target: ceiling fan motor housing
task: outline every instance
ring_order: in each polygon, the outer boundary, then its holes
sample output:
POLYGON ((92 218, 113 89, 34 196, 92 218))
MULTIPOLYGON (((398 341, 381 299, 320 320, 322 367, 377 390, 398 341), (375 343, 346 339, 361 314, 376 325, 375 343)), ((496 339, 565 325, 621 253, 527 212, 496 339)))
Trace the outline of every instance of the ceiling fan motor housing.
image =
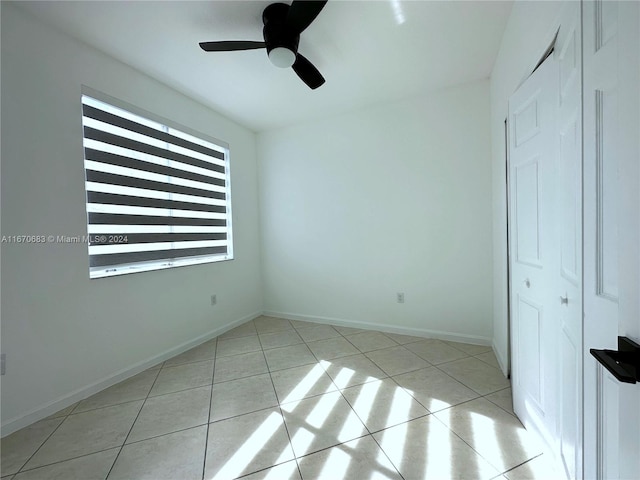
POLYGON ((289 9, 289 5, 282 3, 275 3, 266 7, 262 16, 264 26, 263 31, 263 35, 268 55, 274 49, 280 47, 285 48, 296 54, 297 54, 300 35, 286 26, 286 21, 289 9))

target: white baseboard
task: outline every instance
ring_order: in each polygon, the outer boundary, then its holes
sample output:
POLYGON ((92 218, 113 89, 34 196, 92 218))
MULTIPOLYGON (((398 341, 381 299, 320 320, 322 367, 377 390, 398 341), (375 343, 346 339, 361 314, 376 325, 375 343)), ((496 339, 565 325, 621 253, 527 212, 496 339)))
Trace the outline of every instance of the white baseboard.
POLYGON ((501 350, 497 348, 495 342, 492 342, 492 347, 497 360, 501 370, 505 376, 505 377, 509 378, 508 360, 505 355, 501 350))
POLYGON ((364 322, 353 320, 297 314, 286 312, 265 311, 262 315, 302 321, 326 324, 370 330, 376 330, 384 332, 416 336, 479 345, 492 346, 492 339, 489 337, 462 334, 437 330, 424 329, 420 329, 380 323, 364 322))
POLYGON ((126 368, 86 386, 76 390, 54 401, 36 408, 24 415, 7 421, 1 425, 1 436, 3 437, 55 413, 104 389, 116 384, 153 366, 188 350, 226 332, 235 327, 260 316, 261 312, 256 313, 243 317, 224 326, 215 329, 157 355, 126 368))

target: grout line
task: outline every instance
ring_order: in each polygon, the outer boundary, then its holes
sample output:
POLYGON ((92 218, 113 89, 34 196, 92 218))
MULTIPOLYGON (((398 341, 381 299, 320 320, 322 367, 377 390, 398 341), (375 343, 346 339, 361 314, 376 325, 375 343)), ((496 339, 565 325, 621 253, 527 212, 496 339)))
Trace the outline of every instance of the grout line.
MULTIPOLYGON (((279 408, 279 405, 270 405, 272 406, 261 407, 254 410, 238 414, 235 414, 231 416, 207 422, 211 425, 241 417, 245 415, 252 414, 260 412, 267 410, 271 410, 279 408)), ((193 427, 188 427, 191 428, 193 427)))
MULTIPOLYGON (((139 401, 144 399, 135 399, 120 403, 96 408, 76 413, 73 413, 77 408, 82 401, 77 402, 71 412, 65 416, 62 416, 49 419, 50 420, 54 420, 62 418, 62 420, 54 430, 45 439, 36 450, 23 464, 18 471, 13 474, 16 475, 25 471, 29 471, 46 466, 64 462, 72 459, 73 458, 77 458, 101 451, 109 450, 118 447, 113 447, 95 452, 91 452, 91 453, 54 462, 50 464, 42 465, 36 467, 23 470, 28 463, 70 416, 75 415, 79 415, 84 413, 91 412, 97 410, 139 401)), ((144 406, 144 400, 143 403, 144 406)))
MULTIPOLYGON (((252 350, 235 353, 222 355, 216 355, 216 359, 221 358, 228 358, 235 357, 252 353, 257 353, 263 350, 261 349, 255 349, 257 350, 252 350)), ((249 337, 244 337, 247 338, 249 337)))
MULTIPOLYGON (((474 452, 488 464, 498 472, 501 472, 501 469, 497 466, 489 459, 482 454, 468 442, 453 430, 435 415, 433 415, 435 419, 448 429, 451 433, 457 437, 463 442, 470 447, 473 452, 474 452)), ((528 459, 524 462, 516 466, 497 474, 494 478, 498 478, 505 473, 514 469, 523 464, 528 462, 541 455, 542 453, 528 459)), ((446 410, 455 408, 461 405, 472 402, 479 398, 474 398, 476 399, 469 400, 456 405, 451 406, 446 409, 442 409, 434 413, 439 413, 446 410)))
POLYGON ((246 380, 255 377, 261 376, 270 373, 267 371, 259 373, 253 373, 249 375, 245 376, 217 382, 213 385, 219 386, 223 385, 227 383, 234 382, 240 380, 246 380))
POLYGON ((382 352, 384 350, 389 350, 393 348, 402 348, 406 352, 416 357, 420 360, 425 362, 428 364, 425 366, 421 366, 411 370, 403 372, 398 373, 394 375, 388 375, 393 376, 401 375, 407 373, 425 368, 434 366, 428 361, 407 348, 405 345, 399 345, 395 347, 390 347, 385 349, 377 350, 370 352, 363 353, 366 357, 377 365, 379 369, 384 370, 381 366, 377 364, 375 360, 367 354, 378 352, 382 352))
MULTIPOLYGON (((373 433, 372 432, 371 437, 381 451, 390 463, 396 470, 396 471, 401 478, 401 479, 405 480, 404 476, 396 466, 394 462, 391 459, 375 437, 373 433)), ((419 417, 418 418, 424 418, 428 417, 431 414, 427 414, 427 415, 419 417)), ((384 430, 384 429, 377 432, 374 433, 377 433, 384 430)), ((417 418, 413 419, 411 420, 416 420, 417 418)), ((408 423, 408 421, 406 422, 402 422, 404 423, 408 423)), ((400 425, 402 424, 397 424, 400 425)), ((388 427, 391 428, 393 427, 388 427)))
MULTIPOLYGON (((73 406, 73 407, 69 413, 65 416, 65 418, 69 416, 75 412, 79 406, 80 404, 84 399, 79 401, 73 406)), ((89 398, 91 397, 86 397, 89 398)))
POLYGON ((219 337, 216 337, 215 350, 214 355, 212 372, 211 379, 211 386, 210 395, 209 408, 206 420, 206 425, 207 425, 205 437, 205 446, 203 458, 202 477, 203 480, 205 479, 206 466, 207 458, 207 453, 209 437, 210 421, 211 417, 212 403, 214 388, 215 369, 218 350, 219 337))
MULTIPOLYGON (((433 415, 434 420, 438 421, 441 424, 452 434, 459 439, 471 449, 477 456, 483 460, 490 466, 495 469, 496 472, 500 472, 500 469, 493 464, 490 460, 486 458, 479 452, 468 442, 454 431, 447 425, 437 417, 438 416, 433 415)), ((448 408, 453 408, 459 406, 457 405, 448 408)), ((498 473, 497 478, 502 474, 498 473)), ((461 404, 469 402, 464 402, 461 404)))
MULTIPOLYGON (((37 469, 49 467, 69 461, 78 459, 90 456, 96 454, 106 452, 112 450, 119 449, 122 447, 111 447, 103 449, 97 451, 80 455, 70 458, 56 461, 51 463, 49 463, 32 468, 21 470, 19 473, 32 472, 37 469)), ((6 476, 2 476, 2 480, 8 479, 9 477, 13 478, 12 475, 17 475, 18 473, 17 471, 15 474, 9 474, 6 476)))
POLYGON ((134 420, 131 425, 127 434, 121 446, 119 451, 114 460, 105 478, 106 479, 109 477, 119 457, 134 426, 150 394, 159 376, 162 369, 159 369, 146 397, 143 401, 141 406, 134 420))
POLYGON ((74 413, 69 415, 67 417, 80 415, 85 413, 94 412, 103 409, 118 406, 124 405, 128 403, 143 401, 147 398, 145 396, 140 398, 132 399, 124 401, 117 403, 105 405, 74 413))
POLYGON ((300 456, 296 458, 304 458, 318 453, 332 448, 338 447, 345 444, 346 443, 361 439, 366 437, 370 437, 372 435, 369 433, 365 433, 361 435, 349 440, 343 442, 335 443, 337 444, 327 446, 319 449, 312 452, 306 453, 304 455, 300 455, 300 456))
POLYGON ((174 391, 172 391, 164 393, 151 395, 148 395, 148 398, 158 398, 164 396, 187 391, 205 387, 212 385, 210 382, 206 384, 193 386, 174 391))
MULTIPOLYGON (((442 364, 443 365, 454 362, 447 362, 436 365, 432 365, 436 368, 441 372, 448 376, 455 381, 459 383, 468 389, 479 395, 480 397, 484 397, 505 389, 511 387, 511 384, 509 380, 509 387, 501 388, 495 391, 484 394, 476 390, 462 381, 454 377, 443 369, 439 368, 442 364)), ((472 355, 466 358, 474 358, 472 355)), ((464 358, 459 360, 465 360, 464 358)), ((501 376, 503 374, 500 372, 501 376)))
MULTIPOLYGON (((288 441, 288 445, 292 452, 297 469, 301 479, 303 478, 302 475, 295 451, 294 451, 290 433, 280 404, 280 400, 272 377, 263 347, 262 351, 264 358, 265 362, 267 365, 268 373, 277 403, 278 403, 277 408, 279 412, 281 417, 282 425, 284 426, 288 441)), ((261 347, 262 343, 258 336, 261 347)), ((276 465, 272 465, 272 466, 268 468, 272 468, 276 465)))
POLYGON ((219 339, 221 339, 219 340, 224 342, 224 341, 237 339, 244 338, 251 336, 258 335, 257 331, 254 330, 254 333, 246 333, 241 335, 228 337, 221 338, 219 337, 214 337, 219 339))
POLYGON ((379 444, 370 432, 362 435, 349 440, 332 445, 307 453, 296 458, 296 460, 305 458, 333 448, 341 447, 345 444, 354 441, 369 437, 374 441, 388 460, 399 476, 404 480, 404 477, 399 471, 395 465, 387 455, 385 451, 381 448, 379 444))
MULTIPOLYGON (((22 472, 24 467, 26 466, 42 447, 53 435, 60 427, 66 420, 68 416, 63 418, 53 431, 45 438, 32 455, 27 458, 27 459, 22 465, 14 474, 15 475, 22 472)), ((55 419, 50 419, 53 420, 55 419)), ((27 428, 29 427, 24 427, 27 428)), ((35 467, 38 468, 40 467, 35 467)), ((32 469, 27 469, 30 470, 32 469)))
POLYGON ((192 365, 200 363, 205 363, 210 362, 215 359, 215 357, 213 358, 205 359, 201 360, 197 360, 173 365, 165 365, 160 369, 158 370, 163 370, 174 369, 179 367, 183 367, 188 365, 192 365))
POLYGON ((481 398, 485 399, 504 411, 508 414, 514 417, 519 420, 514 411, 510 411, 500 405, 488 398, 485 397, 487 397, 494 394, 505 390, 512 387, 507 387, 507 388, 493 392, 482 397, 481 398))
POLYGON ((544 455, 544 452, 530 458, 523 462, 518 465, 517 465, 502 472, 499 476, 501 475, 505 475, 505 474, 514 470, 538 458, 544 455))
POLYGON ((177 367, 181 367, 187 365, 192 365, 198 363, 204 363, 204 362, 213 360, 213 358, 209 358, 211 359, 192 360, 170 365, 164 365, 162 368, 163 370, 177 367))
POLYGON ((138 440, 133 441, 123 446, 129 446, 134 445, 150 440, 155 439, 174 434, 202 427, 208 424, 203 422, 202 424, 194 425, 188 427, 180 428, 176 430, 148 437, 138 440))

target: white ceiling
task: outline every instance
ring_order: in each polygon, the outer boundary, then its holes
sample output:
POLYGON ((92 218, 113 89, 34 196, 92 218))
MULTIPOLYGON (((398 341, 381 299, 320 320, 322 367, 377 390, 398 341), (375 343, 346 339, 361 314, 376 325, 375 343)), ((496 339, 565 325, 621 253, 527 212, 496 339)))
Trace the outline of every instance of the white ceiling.
POLYGON ((290 69, 280 69, 271 65, 264 50, 205 53, 199 47, 197 42, 221 40, 262 40, 262 10, 273 1, 68 1, 18 2, 19 6, 92 46, 180 91, 255 131, 261 131, 357 109, 373 104, 407 97, 429 90, 489 78, 513 1, 404 1, 400 0, 354 1, 330 0, 312 25, 302 34, 299 49, 324 75, 326 83, 315 91, 310 90, 290 69))

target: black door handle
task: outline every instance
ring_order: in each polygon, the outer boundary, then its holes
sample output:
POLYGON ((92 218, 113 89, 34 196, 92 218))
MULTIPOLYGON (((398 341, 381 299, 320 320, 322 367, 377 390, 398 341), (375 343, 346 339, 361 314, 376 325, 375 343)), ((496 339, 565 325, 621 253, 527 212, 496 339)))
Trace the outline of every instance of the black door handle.
POLYGON ((634 384, 640 381, 640 345, 628 338, 618 336, 618 350, 604 350, 590 349, 590 353, 617 379, 622 382, 634 384))

